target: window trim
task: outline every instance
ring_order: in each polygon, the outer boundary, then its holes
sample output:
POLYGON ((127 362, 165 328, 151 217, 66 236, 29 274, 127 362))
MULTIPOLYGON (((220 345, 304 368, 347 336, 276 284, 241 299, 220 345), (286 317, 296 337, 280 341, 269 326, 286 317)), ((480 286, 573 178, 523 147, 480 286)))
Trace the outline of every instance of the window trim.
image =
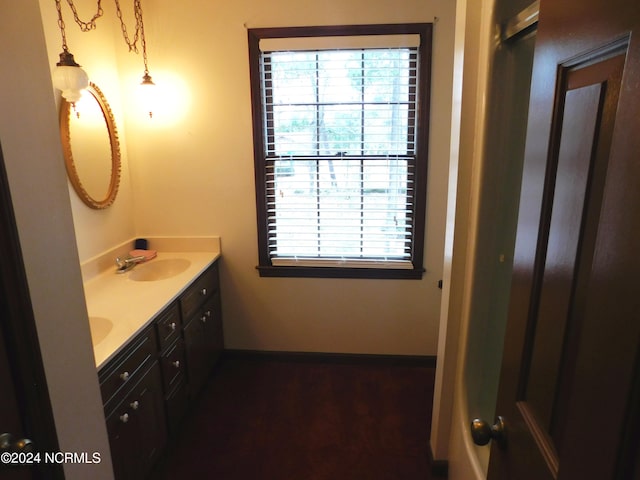
POLYGON ((411 23, 406 24, 355 25, 304 27, 248 28, 248 38, 252 115, 255 182, 259 263, 257 268, 261 277, 268 277, 370 278, 389 279, 421 279, 424 273, 423 262, 425 233, 427 172, 428 168, 432 41, 432 23, 411 23), (268 242, 268 220, 266 210, 267 197, 265 175, 265 133, 263 129, 263 110, 260 84, 260 40, 269 38, 322 37, 379 35, 401 35, 404 34, 417 34, 420 38, 419 54, 420 58, 417 125, 416 134, 420 140, 417 144, 416 159, 414 229, 412 240, 412 269, 372 268, 286 266, 274 266, 269 255, 268 242))

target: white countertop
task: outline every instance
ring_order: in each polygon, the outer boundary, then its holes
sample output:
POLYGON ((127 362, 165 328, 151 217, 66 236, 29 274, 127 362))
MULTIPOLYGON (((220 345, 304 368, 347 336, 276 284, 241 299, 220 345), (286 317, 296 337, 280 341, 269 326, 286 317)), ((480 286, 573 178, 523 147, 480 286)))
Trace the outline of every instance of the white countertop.
POLYGON ((107 334, 92 336, 95 361, 98 370, 105 365, 129 340, 148 326, 157 315, 183 292, 185 288, 220 256, 219 248, 217 251, 159 251, 156 258, 140 264, 123 274, 116 274, 115 266, 85 281, 84 288, 91 329, 97 328, 91 322, 107 319, 112 325, 107 334), (185 259, 190 263, 185 270, 169 278, 150 281, 137 281, 130 278, 135 271, 140 271, 158 261, 168 259, 185 259))

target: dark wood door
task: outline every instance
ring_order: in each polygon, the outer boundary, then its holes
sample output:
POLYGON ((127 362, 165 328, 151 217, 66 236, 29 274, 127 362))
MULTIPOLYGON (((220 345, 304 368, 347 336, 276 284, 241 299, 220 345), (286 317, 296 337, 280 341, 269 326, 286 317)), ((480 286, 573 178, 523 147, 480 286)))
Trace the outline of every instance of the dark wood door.
MULTIPOLYGON (((19 398, 16 391, 10 369, 9 356, 6 349, 4 336, 1 328, 0 331, 0 434, 11 435, 13 440, 18 440, 25 437, 25 431, 22 419, 22 414, 19 408, 19 398)), ((8 459, 4 457, 0 460, 0 478, 10 480, 29 480, 34 478, 32 470, 29 466, 21 466, 16 462, 12 462, 18 458, 10 457, 8 459)), ((13 455, 13 452, 3 451, 0 455, 5 454, 13 455)))
POLYGON ((63 479, 62 465, 56 464, 46 465, 41 455, 39 464, 33 452, 56 452, 58 448, 53 419, 38 343, 27 283, 25 275, 1 147, 0 149, 0 454, 8 455, 0 458, 0 478, 6 480, 63 479), (33 464, 20 464, 20 459, 33 460, 33 464), (25 443, 25 438, 33 442, 30 446, 25 443), (20 450, 27 455, 19 456, 20 450))
POLYGON ((489 470, 489 479, 640 479, 639 449, 640 405, 640 2, 625 0, 542 0, 535 50, 521 198, 508 321, 496 413, 506 420, 506 443, 493 442, 489 470))

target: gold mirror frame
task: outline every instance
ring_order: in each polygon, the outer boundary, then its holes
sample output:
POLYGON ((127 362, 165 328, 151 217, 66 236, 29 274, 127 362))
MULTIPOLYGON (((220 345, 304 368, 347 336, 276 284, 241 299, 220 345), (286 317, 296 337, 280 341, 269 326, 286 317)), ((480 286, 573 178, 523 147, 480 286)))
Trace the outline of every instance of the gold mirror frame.
POLYGON ((94 83, 90 83, 87 90, 95 99, 100 107, 106 124, 111 152, 111 172, 109 184, 105 198, 101 199, 93 198, 84 187, 81 180, 73 157, 70 127, 70 116, 72 112, 72 105, 62 97, 59 118, 61 138, 67 173, 73 187, 77 194, 86 205, 94 209, 103 209, 109 207, 115 200, 119 185, 121 168, 120 150, 118 136, 114 118, 111 109, 102 92, 94 83))

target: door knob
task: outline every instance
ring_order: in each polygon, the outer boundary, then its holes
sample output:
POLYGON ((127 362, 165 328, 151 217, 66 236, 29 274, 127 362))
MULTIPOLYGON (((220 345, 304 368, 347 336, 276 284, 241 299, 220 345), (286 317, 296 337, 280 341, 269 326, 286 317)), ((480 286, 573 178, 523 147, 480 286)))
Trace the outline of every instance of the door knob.
POLYGON ((32 452, 34 448, 32 440, 25 438, 15 440, 11 434, 7 433, 2 433, 4 434, 0 434, 0 452, 32 452))
POLYGON ((501 445, 505 444, 507 439, 505 418, 498 416, 493 425, 490 425, 484 420, 478 418, 471 420, 471 433, 474 443, 481 446, 486 445, 493 439, 501 445))

